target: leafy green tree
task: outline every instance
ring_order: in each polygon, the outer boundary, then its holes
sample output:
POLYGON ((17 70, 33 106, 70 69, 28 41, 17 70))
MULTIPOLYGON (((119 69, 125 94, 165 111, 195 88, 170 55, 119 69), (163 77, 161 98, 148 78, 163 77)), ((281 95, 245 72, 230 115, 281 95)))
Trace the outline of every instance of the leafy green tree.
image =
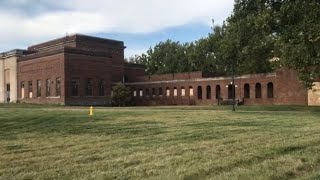
POLYGON ((232 52, 228 52, 226 49, 224 53, 230 53, 225 56, 231 56, 237 64, 237 71, 239 74, 252 73, 261 73, 270 72, 272 69, 269 60, 273 58, 274 52, 274 47, 278 36, 274 33, 276 29, 273 25, 275 20, 273 16, 273 10, 271 1, 265 0, 236 0, 235 3, 233 13, 227 20, 227 35, 224 44, 227 48, 232 49, 232 52))
POLYGON ((308 88, 312 87, 313 81, 320 78, 320 22, 318 18, 320 17, 320 0, 291 0, 235 0, 233 12, 222 26, 213 26, 212 31, 207 37, 200 38, 198 41, 182 44, 169 40, 165 42, 161 42, 137 58, 136 62, 146 65, 148 74, 168 73, 198 71, 211 72, 219 72, 230 73, 232 64, 235 64, 236 74, 259 73, 264 73, 272 71, 283 66, 297 70, 300 78, 308 88), (271 61, 275 59, 279 60, 276 63, 271 61))
POLYGON ((171 40, 167 40, 167 41, 156 44, 155 47, 149 49, 146 53, 139 56, 132 57, 131 56, 130 61, 138 64, 142 64, 146 66, 146 73, 149 74, 158 74, 169 73, 186 72, 190 66, 188 63, 186 56, 186 48, 185 50, 186 45, 184 44, 180 44, 179 42, 175 42, 171 40))
MULTIPOLYGON (((228 26, 227 31, 231 38, 227 37, 225 44, 231 44, 228 48, 234 48, 235 54, 234 59, 236 57, 239 73, 252 73, 267 72, 272 70, 272 64, 268 61, 273 58, 277 58, 281 62, 277 64, 297 70, 300 78, 306 87, 311 88, 314 80, 320 78, 320 22, 318 18, 320 15, 320 1, 316 0, 305 1, 303 0, 294 0, 290 1, 284 0, 236 0, 233 13, 228 19, 228 26), (229 40, 235 41, 232 44, 229 40)), ((225 55, 230 56, 230 54, 225 55)))
POLYGON ((306 87, 311 88, 314 81, 315 80, 320 78, 320 19, 319 21, 320 13, 320 0, 311 0, 307 1, 301 0, 294 0, 292 1, 281 1, 281 6, 279 12, 279 32, 282 54, 281 58, 285 66, 289 67, 298 71, 300 79, 303 81, 306 87))
POLYGON ((124 84, 120 83, 118 83, 118 84, 112 87, 112 105, 117 106, 124 106, 128 105, 131 99, 131 95, 130 90, 129 88, 124 86, 124 84))

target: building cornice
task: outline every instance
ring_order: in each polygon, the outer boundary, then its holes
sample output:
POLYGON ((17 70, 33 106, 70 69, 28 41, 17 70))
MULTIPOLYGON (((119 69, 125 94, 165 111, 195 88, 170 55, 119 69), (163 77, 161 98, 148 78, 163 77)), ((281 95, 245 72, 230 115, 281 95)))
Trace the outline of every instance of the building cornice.
POLYGON ((111 53, 94 51, 91 51, 80 49, 68 47, 64 47, 62 48, 49 51, 37 52, 28 55, 22 56, 17 60, 20 61, 24 61, 31 60, 48 56, 50 56, 58 54, 72 54, 83 55, 99 57, 103 57, 112 58, 112 57, 111 53))
POLYGON ((24 55, 26 51, 21 49, 13 49, 15 50, 11 50, 6 52, 0 53, 0 59, 5 59, 11 57, 15 57, 13 56, 19 57, 24 55))
MULTIPOLYGON (((233 79, 232 78, 231 75, 230 77, 222 77, 204 78, 189 79, 183 80, 175 80, 157 81, 149 81, 139 82, 125 83, 125 85, 139 85, 156 84, 162 84, 177 83, 181 83, 198 82, 216 81, 229 80, 233 79)), ((244 75, 236 77, 235 78, 236 80, 253 78, 266 77, 276 77, 276 73, 265 73, 263 74, 262 74, 244 75)))

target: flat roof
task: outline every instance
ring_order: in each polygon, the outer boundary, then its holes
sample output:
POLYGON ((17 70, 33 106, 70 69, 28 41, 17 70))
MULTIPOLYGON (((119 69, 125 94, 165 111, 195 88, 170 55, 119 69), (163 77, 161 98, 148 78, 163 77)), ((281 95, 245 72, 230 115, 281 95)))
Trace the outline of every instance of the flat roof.
POLYGON ((0 53, 0 57, 3 58, 14 56, 20 56, 24 54, 26 50, 20 49, 14 49, 12 50, 0 53))
POLYGON ((123 41, 114 40, 110 39, 103 38, 80 34, 72 34, 74 35, 69 35, 62 37, 58 38, 48 41, 33 45, 28 47, 29 50, 40 49, 42 49, 50 46, 54 46, 58 44, 75 41, 76 42, 91 42, 105 44, 112 46, 118 47, 125 48, 124 43, 123 41))

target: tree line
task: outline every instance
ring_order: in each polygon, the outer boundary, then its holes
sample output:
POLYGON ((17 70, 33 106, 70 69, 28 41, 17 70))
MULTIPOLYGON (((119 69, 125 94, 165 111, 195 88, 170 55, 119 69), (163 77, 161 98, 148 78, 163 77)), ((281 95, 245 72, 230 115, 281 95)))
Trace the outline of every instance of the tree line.
POLYGON ((168 40, 164 42, 160 42, 143 54, 130 57, 127 61, 145 65, 147 74, 175 73, 197 71, 225 73, 230 75, 233 64, 237 74, 262 73, 270 72, 280 67, 288 67, 297 71, 300 79, 307 88, 311 88, 314 81, 320 78, 320 19, 320 0, 314 0, 235 0, 234 8, 232 13, 221 26, 213 24, 212 31, 207 36, 193 42, 184 43, 168 40))

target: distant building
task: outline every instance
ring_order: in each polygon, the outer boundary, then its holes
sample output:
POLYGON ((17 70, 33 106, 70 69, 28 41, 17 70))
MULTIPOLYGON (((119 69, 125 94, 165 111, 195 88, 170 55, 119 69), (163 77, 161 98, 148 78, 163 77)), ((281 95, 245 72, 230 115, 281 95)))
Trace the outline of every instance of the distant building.
POLYGON ((111 105, 112 86, 119 82, 123 83, 132 90, 132 103, 136 105, 207 105, 230 104, 234 97, 238 104, 251 105, 320 105, 320 82, 316 82, 313 90, 307 90, 299 81, 295 71, 282 68, 272 73, 236 76, 234 85, 231 77, 220 74, 199 72, 181 73, 144 76, 145 67, 141 65, 129 64, 124 61, 124 42, 77 34, 68 36, 31 46, 26 50, 15 50, 0 54, 0 102, 18 102, 42 104, 85 105, 111 105))
POLYGON ((23 50, 15 49, 17 50, 7 51, 9 52, 0 53, 0 103, 11 102, 16 102, 17 100, 17 59, 23 55, 24 51, 23 50))

